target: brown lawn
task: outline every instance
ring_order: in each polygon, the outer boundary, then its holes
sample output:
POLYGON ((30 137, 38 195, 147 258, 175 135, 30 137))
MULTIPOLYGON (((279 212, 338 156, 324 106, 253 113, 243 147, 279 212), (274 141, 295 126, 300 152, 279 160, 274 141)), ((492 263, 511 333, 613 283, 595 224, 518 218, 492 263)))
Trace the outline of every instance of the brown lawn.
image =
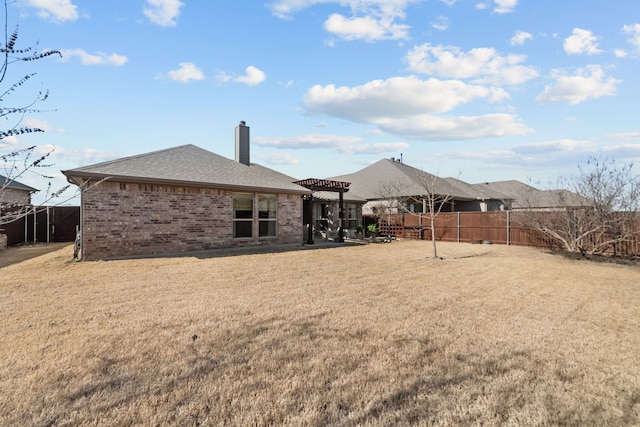
POLYGON ((71 262, 72 247, 0 269, 0 425, 60 426, 65 425, 335 425, 339 426, 402 425, 640 425, 640 267, 573 261, 530 248, 440 243, 441 260, 429 259, 429 242, 409 242, 229 256, 166 258, 101 262, 71 262))

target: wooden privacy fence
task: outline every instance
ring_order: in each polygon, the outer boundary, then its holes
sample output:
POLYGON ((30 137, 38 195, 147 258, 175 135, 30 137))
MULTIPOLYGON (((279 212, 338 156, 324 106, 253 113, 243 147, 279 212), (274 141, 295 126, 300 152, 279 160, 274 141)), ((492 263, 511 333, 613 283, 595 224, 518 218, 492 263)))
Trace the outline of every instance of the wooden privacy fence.
MULTIPOLYGON (((516 220, 519 212, 502 211, 500 212, 442 212, 435 218, 434 225, 436 240, 454 242, 479 242, 488 241, 499 244, 541 247, 553 249, 559 249, 557 242, 540 232, 527 227, 516 220)), ((428 214, 402 214, 381 217, 379 223, 380 233, 407 239, 418 239, 431 240, 430 222, 428 214)), ((640 238, 636 235, 634 240, 621 242, 617 246, 617 253, 621 255, 640 255, 640 238)), ((637 226, 640 230, 640 222, 637 226)))
POLYGON ((76 229, 80 222, 80 208, 76 206, 56 206, 54 207, 37 207, 35 211, 28 214, 12 222, 0 226, 0 233, 7 235, 7 244, 11 245, 28 242, 71 242, 75 241, 76 229))

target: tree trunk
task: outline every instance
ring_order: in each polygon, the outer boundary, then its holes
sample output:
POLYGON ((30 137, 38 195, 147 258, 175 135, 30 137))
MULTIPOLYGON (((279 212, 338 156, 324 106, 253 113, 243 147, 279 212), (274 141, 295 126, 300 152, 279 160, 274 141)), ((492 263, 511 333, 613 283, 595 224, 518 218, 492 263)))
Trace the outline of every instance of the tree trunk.
POLYGON ((435 235, 435 230, 434 223, 435 223, 434 219, 435 219, 433 215, 431 215, 430 218, 431 232, 431 236, 433 248, 433 258, 438 258, 437 251, 437 247, 435 235))

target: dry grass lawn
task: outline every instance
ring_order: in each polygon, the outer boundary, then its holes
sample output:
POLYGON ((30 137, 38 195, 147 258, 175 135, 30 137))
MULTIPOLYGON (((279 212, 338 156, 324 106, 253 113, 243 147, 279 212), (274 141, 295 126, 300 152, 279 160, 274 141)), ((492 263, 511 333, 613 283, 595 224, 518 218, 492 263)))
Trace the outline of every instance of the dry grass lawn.
POLYGON ((572 261, 531 248, 441 243, 438 248, 444 260, 429 259, 429 242, 406 241, 387 244, 227 256, 168 258, 79 263, 71 261, 72 247, 0 269, 0 426, 118 425, 308 425, 312 426, 471 425, 640 425, 640 267, 572 261))

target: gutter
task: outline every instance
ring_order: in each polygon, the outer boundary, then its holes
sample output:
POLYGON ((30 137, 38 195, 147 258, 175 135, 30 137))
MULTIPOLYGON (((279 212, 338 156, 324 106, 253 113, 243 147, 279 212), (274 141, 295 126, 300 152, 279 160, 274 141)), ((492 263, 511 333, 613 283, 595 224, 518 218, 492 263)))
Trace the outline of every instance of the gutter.
POLYGON ((302 186, 300 190, 271 187, 248 186, 188 181, 172 180, 116 175, 95 173, 91 174, 71 171, 60 171, 66 176, 69 183, 79 186, 83 183, 77 181, 73 178, 121 181, 130 183, 145 184, 155 184, 184 186, 202 188, 211 188, 227 190, 265 192, 292 194, 307 195, 313 193, 302 186))

